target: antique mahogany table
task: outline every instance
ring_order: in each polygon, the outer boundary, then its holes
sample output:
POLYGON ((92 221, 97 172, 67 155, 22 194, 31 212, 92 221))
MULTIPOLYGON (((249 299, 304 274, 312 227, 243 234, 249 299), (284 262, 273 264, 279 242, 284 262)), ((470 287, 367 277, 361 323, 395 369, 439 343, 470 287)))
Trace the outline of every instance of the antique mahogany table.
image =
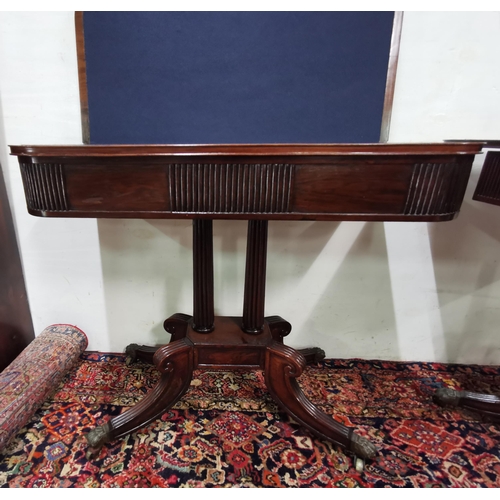
POLYGON ((188 390, 194 369, 263 369, 268 391, 281 408, 318 437, 335 442, 362 459, 374 457, 376 449, 373 444, 320 410, 307 399, 297 381, 307 364, 321 359, 325 355, 318 347, 298 351, 283 344, 283 339, 291 330, 291 324, 279 316, 264 317, 267 237, 268 220, 373 221, 445 221, 453 219, 460 209, 475 154, 481 150, 481 144, 464 142, 435 144, 225 145, 11 146, 11 153, 18 156, 29 214, 46 217, 154 218, 193 219, 194 298, 192 315, 175 314, 165 321, 164 328, 172 335, 169 343, 157 349, 133 345, 126 349, 134 356, 153 361, 162 375, 158 383, 137 405, 86 435, 91 449, 99 449, 103 444, 130 433, 157 418, 175 403, 188 390), (242 317, 214 317, 212 224, 213 219, 248 219, 247 255, 242 317))

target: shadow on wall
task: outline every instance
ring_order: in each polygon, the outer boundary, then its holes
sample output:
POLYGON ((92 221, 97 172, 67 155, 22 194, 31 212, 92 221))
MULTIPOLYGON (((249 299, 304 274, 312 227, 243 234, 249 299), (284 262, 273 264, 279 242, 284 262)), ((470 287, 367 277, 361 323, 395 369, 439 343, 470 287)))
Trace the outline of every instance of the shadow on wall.
MULTIPOLYGON (((321 235, 321 243, 313 246, 304 240, 303 252, 295 253, 294 242, 297 238, 286 241, 292 249, 288 269, 287 285, 273 295, 281 298, 280 314, 292 323, 293 329, 288 342, 295 347, 318 346, 324 348, 328 357, 347 358, 357 357, 387 359, 398 359, 398 352, 391 286, 383 223, 345 222, 335 224, 333 233, 325 229, 333 223, 315 222, 303 233, 321 235), (304 259, 308 261, 307 266, 300 266, 304 259), (286 317, 282 310, 286 310, 286 317)), ((276 253, 273 257, 277 264, 277 268, 286 266, 282 254, 276 253)))
POLYGON ((469 183, 462 208, 458 218, 450 223, 428 225, 434 264, 434 271, 449 362, 487 364, 500 364, 500 337, 497 332, 500 319, 500 292, 498 283, 500 276, 499 252, 500 248, 500 207, 490 205, 472 200, 480 170, 475 164, 469 183))
POLYGON ((191 225, 189 221, 161 221, 153 225, 144 220, 128 219, 99 219, 98 225, 107 321, 110 340, 110 350, 120 352, 130 343, 143 343, 153 345, 166 343, 170 337, 163 329, 163 321, 173 313, 192 309, 186 298, 191 292, 192 267, 191 262, 191 225))
MULTIPOLYGON (((266 298, 266 315, 280 315, 292 323, 293 330, 287 342, 293 346, 319 345, 332 357, 363 357, 369 351, 374 358, 398 359, 387 254, 382 223, 286 221, 271 221, 269 227, 268 268, 266 298)), ((174 220, 112 220, 100 219, 98 223, 107 317, 112 350, 121 351, 130 343, 137 342, 153 345, 168 342, 169 336, 163 329, 163 320, 177 312, 192 314, 192 221, 174 220)), ((246 221, 214 221, 215 314, 240 315, 242 311, 247 229, 246 221)))

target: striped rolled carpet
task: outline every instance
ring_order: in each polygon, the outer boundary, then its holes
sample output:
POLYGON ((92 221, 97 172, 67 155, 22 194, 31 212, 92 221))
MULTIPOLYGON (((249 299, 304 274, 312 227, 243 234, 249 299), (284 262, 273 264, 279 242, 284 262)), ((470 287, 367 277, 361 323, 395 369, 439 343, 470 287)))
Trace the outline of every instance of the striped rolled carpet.
POLYGON ((50 326, 43 330, 5 370, 0 373, 0 453, 5 449, 10 440, 32 417, 35 412, 51 394, 55 391, 65 375, 73 368, 88 344, 86 335, 79 329, 70 325, 59 324, 50 326))

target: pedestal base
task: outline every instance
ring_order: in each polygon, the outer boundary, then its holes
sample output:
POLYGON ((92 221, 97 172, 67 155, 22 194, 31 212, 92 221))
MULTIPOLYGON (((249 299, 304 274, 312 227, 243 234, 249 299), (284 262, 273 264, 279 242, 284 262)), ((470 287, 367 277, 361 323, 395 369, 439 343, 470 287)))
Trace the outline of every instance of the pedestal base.
POLYGON ((289 331, 289 323, 277 316, 266 318, 262 332, 257 335, 243 332, 241 317, 216 317, 213 331, 209 333, 199 333, 194 330, 190 316, 177 314, 165 321, 165 328, 173 335, 170 343, 157 349, 130 345, 126 351, 134 358, 153 362, 161 374, 160 382, 137 405, 117 417, 112 418, 108 423, 93 430, 86 436, 92 452, 103 445, 138 429, 159 417, 177 402, 188 389, 195 369, 225 370, 242 369, 263 369, 268 390, 278 405, 294 419, 320 438, 335 442, 362 459, 371 459, 376 453, 376 448, 372 443, 324 413, 309 401, 302 391, 296 379, 301 375, 307 364, 324 358, 323 350, 315 348, 298 351, 282 344, 282 339, 289 331))

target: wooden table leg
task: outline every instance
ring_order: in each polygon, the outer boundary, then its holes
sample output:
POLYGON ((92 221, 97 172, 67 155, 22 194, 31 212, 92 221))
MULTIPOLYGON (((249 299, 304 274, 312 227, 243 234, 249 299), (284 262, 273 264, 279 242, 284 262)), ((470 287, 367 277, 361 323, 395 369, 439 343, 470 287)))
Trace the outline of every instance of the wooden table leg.
POLYGON ((126 347, 126 353, 133 359, 140 359, 147 362, 153 361, 162 374, 159 383, 137 405, 107 423, 92 430, 86 437, 92 451, 100 448, 105 443, 127 434, 154 420, 173 405, 187 390, 191 381, 194 364, 193 343, 185 337, 190 320, 194 330, 199 333, 209 334, 214 327, 213 260, 212 220, 193 220, 193 260, 194 272, 193 317, 182 314, 177 314, 167 319, 164 324, 165 329, 172 334, 171 343, 159 348, 132 344, 126 347))
POLYGON ((85 436, 90 446, 89 455, 100 448, 104 444, 114 440, 142 427, 160 416, 168 409, 176 403, 188 389, 191 381, 194 364, 194 351, 192 342, 185 338, 162 347, 154 354, 154 362, 161 375, 160 380, 151 392, 146 394, 140 402, 119 416, 111 418, 107 423, 92 430, 85 436))
POLYGON ((441 388, 436 391, 433 397, 434 402, 439 405, 445 407, 458 407, 478 412, 486 416, 495 421, 500 421, 500 398, 494 395, 484 394, 467 391, 459 391, 448 388, 441 388))
MULTIPOLYGON (((318 348, 303 349, 304 354, 282 344, 283 337, 290 333, 291 325, 279 316, 269 317, 268 326, 272 339, 266 347, 264 369, 266 385, 272 396, 282 409, 312 432, 321 438, 336 442, 363 459, 371 459, 376 453, 376 448, 372 443, 358 435, 351 429, 336 421, 327 415, 310 402, 299 387, 296 378, 301 375, 307 363, 315 362, 324 358, 324 352, 318 348)), ((248 226, 247 254, 242 325, 245 333, 262 334, 265 325, 264 312, 268 225, 268 221, 249 221, 248 226)))
POLYGON ((153 357, 156 352, 162 345, 153 346, 141 345, 135 343, 127 345, 125 349, 125 353, 128 357, 131 363, 133 363, 139 360, 149 364, 153 364, 153 357))
POLYGON ((307 363, 303 355, 299 352, 280 343, 274 342, 267 347, 264 370, 266 383, 268 390, 280 407, 294 419, 320 438, 335 442, 363 459, 372 459, 376 453, 376 448, 371 442, 355 433, 353 429, 345 426, 320 410, 305 396, 296 379, 301 375, 307 363))
POLYGON ((247 333, 259 334, 262 331, 264 324, 265 291, 266 277, 267 249, 268 227, 268 221, 264 220, 250 220, 248 224, 247 249, 246 262, 244 294, 243 313, 243 330, 247 333))
POLYGON ((212 331, 214 327, 214 288, 213 265, 213 221, 195 219, 193 222, 193 328, 200 333, 208 333, 212 331))

